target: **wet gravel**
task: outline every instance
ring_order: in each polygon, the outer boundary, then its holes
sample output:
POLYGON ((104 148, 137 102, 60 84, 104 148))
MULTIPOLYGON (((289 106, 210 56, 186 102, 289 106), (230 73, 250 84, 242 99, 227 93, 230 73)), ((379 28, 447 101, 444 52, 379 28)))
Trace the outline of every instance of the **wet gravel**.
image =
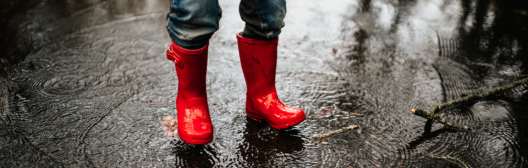
POLYGON ((177 139, 165 138, 159 123, 164 116, 174 114, 177 81, 172 64, 164 58, 164 50, 169 41, 165 28, 168 0, 96 0, 52 1, 31 1, 32 7, 16 8, 10 12, 9 32, 16 32, 6 57, 1 57, 3 69, 8 69, 0 80, 0 167, 525 167, 528 143, 526 103, 526 88, 519 89, 506 96, 491 100, 486 100, 443 111, 444 117, 467 129, 453 129, 434 123, 431 132, 423 133, 426 120, 408 112, 412 108, 427 109, 433 105, 476 92, 478 88, 499 86, 527 74, 528 12, 521 2, 426 0, 417 1, 347 0, 315 1, 288 0, 288 14, 280 41, 277 81, 277 88, 282 99, 289 104, 305 108, 308 118, 301 125, 283 132, 274 131, 269 126, 248 121, 244 114, 245 87, 236 47, 235 34, 244 26, 238 14, 238 1, 220 1, 223 12, 220 29, 211 39, 207 85, 211 114, 215 130, 214 142, 204 146, 185 145, 177 139), (332 131, 355 123, 359 128, 323 139, 312 138, 317 134, 332 131))

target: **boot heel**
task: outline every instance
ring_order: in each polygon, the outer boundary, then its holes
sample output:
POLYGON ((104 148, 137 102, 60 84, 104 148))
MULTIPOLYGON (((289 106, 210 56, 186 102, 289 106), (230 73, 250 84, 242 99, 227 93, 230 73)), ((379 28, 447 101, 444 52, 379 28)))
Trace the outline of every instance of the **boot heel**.
POLYGON ((248 104, 246 104, 246 114, 247 118, 248 118, 255 121, 259 123, 262 122, 263 118, 259 115, 258 116, 258 112, 255 111, 253 107, 248 104))

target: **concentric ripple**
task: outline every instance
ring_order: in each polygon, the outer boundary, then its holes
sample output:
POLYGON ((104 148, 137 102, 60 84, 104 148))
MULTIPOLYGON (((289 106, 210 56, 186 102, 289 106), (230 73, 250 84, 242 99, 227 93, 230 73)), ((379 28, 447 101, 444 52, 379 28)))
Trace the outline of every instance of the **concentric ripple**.
POLYGON ((20 25, 21 39, 31 39, 31 51, 8 75, 17 86, 9 96, 10 113, 0 114, 0 125, 2 145, 0 151, 0 167, 283 167, 526 167, 525 151, 526 141, 524 106, 528 86, 522 86, 489 99, 472 101, 454 105, 441 111, 441 119, 459 128, 445 127, 409 113, 410 108, 428 109, 434 105, 476 93, 485 88, 493 88, 520 78, 526 70, 526 28, 520 20, 527 17, 526 13, 505 1, 452 1, 448 0, 386 1, 378 0, 288 1, 288 15, 280 40, 277 76, 277 91, 286 104, 305 108, 307 116, 306 121, 295 127, 282 132, 271 129, 268 125, 247 120, 244 109, 245 95, 245 84, 238 57, 235 35, 244 25, 237 14, 239 1, 220 1, 224 13, 219 29, 210 41, 207 81, 208 101, 215 130, 214 141, 209 145, 197 146, 184 144, 176 138, 165 138, 158 122, 165 116, 175 114, 175 100, 177 81, 172 63, 165 59, 164 50, 170 40, 165 30, 168 0, 80 0, 75 1, 43 1, 19 18, 27 21, 20 25), (313 136, 346 128, 352 125, 358 126, 318 140, 313 136))

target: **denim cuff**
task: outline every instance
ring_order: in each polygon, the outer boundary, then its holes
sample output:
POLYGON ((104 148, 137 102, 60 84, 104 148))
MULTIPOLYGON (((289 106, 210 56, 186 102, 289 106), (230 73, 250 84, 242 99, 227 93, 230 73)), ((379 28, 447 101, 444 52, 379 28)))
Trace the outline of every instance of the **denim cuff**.
POLYGON ((201 48, 207 44, 208 44, 210 37, 211 36, 197 38, 193 40, 183 40, 177 37, 177 36, 170 32, 170 28, 169 30, 169 34, 172 41, 182 47, 186 49, 196 49, 201 48))

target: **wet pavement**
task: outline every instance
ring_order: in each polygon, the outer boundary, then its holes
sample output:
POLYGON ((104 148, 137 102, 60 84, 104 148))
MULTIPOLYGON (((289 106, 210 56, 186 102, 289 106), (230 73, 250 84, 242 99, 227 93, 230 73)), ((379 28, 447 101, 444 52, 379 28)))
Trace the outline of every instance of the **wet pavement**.
POLYGON ((93 0, 29 2, 25 5, 11 4, 0 12, 8 17, 0 21, 9 25, 1 31, 5 37, 1 70, 6 69, 0 81, 0 167, 525 167, 528 150, 528 121, 526 88, 517 89, 507 96, 446 110, 444 117, 467 129, 449 129, 433 123, 431 132, 423 133, 426 120, 408 112, 415 107, 427 109, 433 105, 473 93, 479 88, 499 86, 528 74, 528 7, 519 1, 503 2, 494 1, 450 0, 392 1, 372 0, 288 1, 288 12, 280 43, 277 76, 279 95, 289 104, 305 108, 308 118, 301 125, 283 132, 274 131, 267 126, 246 120, 244 113, 245 88, 234 36, 244 26, 238 14, 238 1, 220 1, 223 12, 220 29, 213 37, 210 44, 207 91, 215 133, 214 143, 204 146, 190 146, 164 136, 159 122, 165 116, 174 114, 177 80, 171 63, 164 58, 164 50, 169 41, 165 28, 165 14, 168 8, 167 0, 93 0), (360 127, 325 139, 313 139, 314 135, 346 127, 355 123, 360 127))

